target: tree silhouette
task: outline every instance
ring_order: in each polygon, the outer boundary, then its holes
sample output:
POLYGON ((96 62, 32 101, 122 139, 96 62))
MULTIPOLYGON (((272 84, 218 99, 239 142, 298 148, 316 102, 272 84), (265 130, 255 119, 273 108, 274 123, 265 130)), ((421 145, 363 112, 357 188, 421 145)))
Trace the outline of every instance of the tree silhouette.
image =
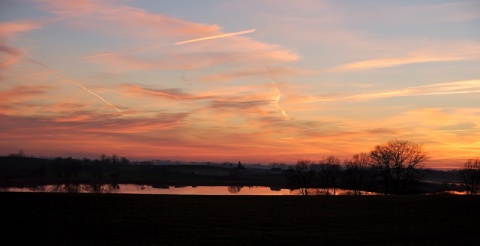
POLYGON ((381 177, 381 183, 384 189, 384 194, 395 193, 405 193, 412 192, 421 177, 421 172, 419 171, 423 163, 429 160, 429 158, 422 146, 413 142, 405 140, 395 140, 397 139, 375 146, 370 155, 372 161, 371 166, 379 172, 381 177))
POLYGON ((241 186, 228 186, 228 188, 227 189, 229 193, 235 194, 240 192, 243 187, 241 186))
POLYGON ((336 190, 338 185, 341 172, 340 160, 334 156, 328 156, 327 158, 320 161, 320 170, 318 173, 319 181, 320 185, 323 189, 325 194, 329 196, 331 187, 333 190, 333 195, 336 195, 336 190))
POLYGON ((345 161, 346 169, 344 175, 344 181, 349 189, 353 190, 353 195, 361 195, 361 191, 365 189, 365 185, 368 173, 368 168, 371 162, 370 156, 366 153, 363 152, 358 154, 353 155, 352 159, 345 161))
POLYGON ((300 193, 303 195, 309 195, 314 182, 315 176, 315 172, 312 167, 313 162, 309 160, 299 160, 292 170, 290 180, 295 189, 299 189, 300 193))
POLYGON ((477 159, 470 159, 465 162, 464 167, 464 168, 459 171, 459 173, 463 181, 467 191, 467 194, 474 195, 476 195, 480 190, 480 158, 475 158, 477 159))

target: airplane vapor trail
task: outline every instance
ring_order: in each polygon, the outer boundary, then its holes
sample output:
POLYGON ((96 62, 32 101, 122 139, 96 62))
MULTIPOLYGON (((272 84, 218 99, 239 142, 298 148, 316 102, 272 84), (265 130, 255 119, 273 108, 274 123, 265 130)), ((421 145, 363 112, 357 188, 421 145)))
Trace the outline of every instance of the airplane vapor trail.
MULTIPOLYGON (((234 36, 251 33, 256 31, 256 29, 251 29, 249 30, 241 31, 212 36, 182 41, 174 43, 174 45, 179 45, 196 42, 214 39, 229 37, 234 36)), ((128 53, 137 51, 141 50, 157 48, 164 46, 162 45, 153 45, 155 46, 150 46, 138 48, 129 49, 115 52, 104 53, 87 56, 83 57, 84 59, 88 59, 100 57, 109 56, 124 53, 128 53)))
POLYGON ((254 32, 257 30, 255 29, 249 29, 251 30, 247 30, 238 32, 228 33, 220 35, 211 36, 202 38, 188 40, 175 43, 175 45, 179 45, 189 43, 201 41, 213 39, 228 37, 233 36, 245 34, 254 32))
POLYGON ((269 67, 265 65, 266 70, 267 68, 268 73, 272 80, 272 84, 275 88, 275 90, 278 94, 276 100, 274 100, 275 102, 275 107, 280 111, 282 115, 286 120, 290 120, 290 118, 284 109, 280 106, 279 102, 281 98, 282 95, 280 90, 275 82, 274 77, 272 73, 273 73, 269 67))
POLYGON ((62 80, 67 81, 74 84, 79 87, 98 98, 108 105, 114 108, 116 111, 121 112, 123 112, 121 110, 114 105, 103 98, 94 92, 87 88, 81 84, 75 81, 71 80, 67 78, 61 73, 51 68, 45 64, 35 60, 31 59, 28 60, 33 63, 34 63, 43 67, 50 71, 62 80))

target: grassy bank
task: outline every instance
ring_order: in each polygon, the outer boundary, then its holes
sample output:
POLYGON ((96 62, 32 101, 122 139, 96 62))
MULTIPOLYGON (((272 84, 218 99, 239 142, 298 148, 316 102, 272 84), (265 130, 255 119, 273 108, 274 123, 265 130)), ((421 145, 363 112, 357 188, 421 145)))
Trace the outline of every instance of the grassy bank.
POLYGON ((37 243, 53 245, 99 245, 103 244, 140 245, 197 245, 201 244, 220 245, 317 245, 321 244, 352 245, 421 245, 425 244, 442 245, 476 244, 480 238, 478 231, 480 224, 480 197, 464 196, 342 196, 335 197, 323 196, 302 197, 292 196, 279 197, 265 196, 194 196, 87 194, 29 193, 0 193, 0 216, 7 229, 2 230, 2 241, 9 245, 23 244, 33 240, 37 243))

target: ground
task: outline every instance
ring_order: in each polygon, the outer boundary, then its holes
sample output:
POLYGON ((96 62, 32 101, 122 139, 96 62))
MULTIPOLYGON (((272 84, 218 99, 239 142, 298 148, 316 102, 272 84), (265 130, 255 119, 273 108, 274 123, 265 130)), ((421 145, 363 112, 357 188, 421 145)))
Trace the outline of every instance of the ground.
POLYGON ((38 244, 61 245, 239 245, 427 245, 457 245, 476 244, 480 238, 478 231, 480 224, 480 196, 426 196, 422 195, 400 196, 280 196, 203 196, 155 195, 86 194, 32 193, 0 193, 0 216, 6 228, 2 230, 2 239, 6 245, 29 243, 32 239, 38 244))

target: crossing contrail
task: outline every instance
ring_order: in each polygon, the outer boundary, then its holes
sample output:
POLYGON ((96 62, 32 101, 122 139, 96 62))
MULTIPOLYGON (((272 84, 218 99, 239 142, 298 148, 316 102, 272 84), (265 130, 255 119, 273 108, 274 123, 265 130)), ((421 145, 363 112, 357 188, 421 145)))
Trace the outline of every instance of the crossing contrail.
POLYGON ((179 45, 189 43, 201 41, 213 39, 228 37, 233 36, 245 34, 254 32, 257 30, 255 29, 249 29, 251 30, 247 30, 238 32, 229 33, 220 35, 211 36, 202 38, 188 40, 175 43, 175 45, 179 45))
POLYGON ((274 87, 277 94, 278 92, 278 94, 275 101, 274 99, 275 105, 275 107, 280 111, 282 115, 286 120, 290 120, 290 118, 284 109, 280 106, 279 102, 281 98, 282 95, 281 92, 274 79, 273 72, 270 67, 269 67, 265 65, 265 69, 266 68, 268 73, 272 80, 272 84, 274 87))
POLYGON ((33 63, 34 63, 43 67, 50 71, 58 77, 63 80, 72 83, 86 91, 101 100, 108 105, 112 107, 117 111, 119 112, 123 112, 121 110, 114 105, 103 98, 94 92, 87 88, 81 84, 75 81, 71 80, 67 78, 61 73, 51 68, 45 64, 41 62, 31 59, 28 60, 33 63))
MULTIPOLYGON (((194 39, 182 41, 174 43, 174 45, 179 45, 196 42, 214 39, 229 37, 234 36, 251 33, 256 31, 256 29, 251 29, 243 31, 229 33, 218 35, 194 39)), ((88 59, 100 57, 109 56, 118 54, 127 53, 133 52, 141 50, 152 49, 161 47, 164 45, 153 45, 155 46, 150 46, 138 48, 129 49, 115 52, 103 53, 84 57, 82 58, 88 59)))

